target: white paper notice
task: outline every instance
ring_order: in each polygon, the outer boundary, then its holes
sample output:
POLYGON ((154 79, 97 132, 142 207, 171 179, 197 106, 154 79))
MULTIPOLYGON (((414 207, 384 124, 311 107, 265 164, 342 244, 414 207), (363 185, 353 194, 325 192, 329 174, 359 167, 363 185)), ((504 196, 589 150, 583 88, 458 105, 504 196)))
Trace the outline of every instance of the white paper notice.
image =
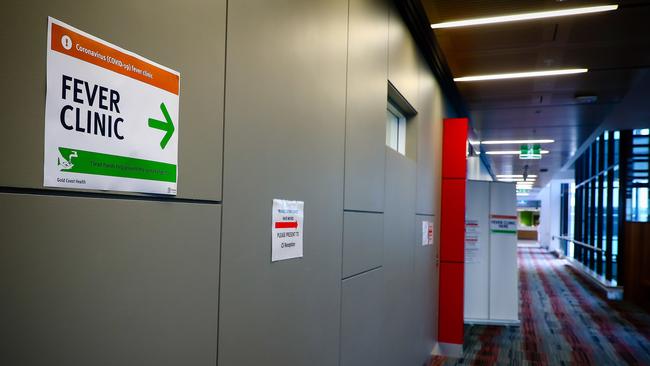
POLYGON ((294 258, 299 258, 303 257, 303 231, 304 205, 304 201, 294 201, 274 199, 272 211, 272 262, 294 258))
POLYGON ((422 246, 431 245, 433 244, 433 222, 427 221, 422 221, 422 246))
POLYGON ((471 220, 467 219, 465 223, 465 263, 480 263, 479 250, 479 239, 480 229, 479 225, 478 220, 471 220))

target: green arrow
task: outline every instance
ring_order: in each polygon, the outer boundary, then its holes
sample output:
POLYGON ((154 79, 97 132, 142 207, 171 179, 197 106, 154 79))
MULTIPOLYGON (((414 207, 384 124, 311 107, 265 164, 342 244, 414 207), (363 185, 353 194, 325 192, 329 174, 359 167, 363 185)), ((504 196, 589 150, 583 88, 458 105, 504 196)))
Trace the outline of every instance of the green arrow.
POLYGON ((160 143, 161 148, 164 149, 174 133, 175 129, 170 116, 164 103, 161 103, 160 108, 165 118, 166 122, 151 118, 148 119, 148 126, 152 128, 161 130, 166 132, 166 133, 160 143))

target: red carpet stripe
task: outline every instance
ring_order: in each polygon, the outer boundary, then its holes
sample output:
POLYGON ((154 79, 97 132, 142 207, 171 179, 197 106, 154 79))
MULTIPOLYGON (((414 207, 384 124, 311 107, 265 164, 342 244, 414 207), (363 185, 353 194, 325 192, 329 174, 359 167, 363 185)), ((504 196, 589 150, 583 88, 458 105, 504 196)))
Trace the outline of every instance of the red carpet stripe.
POLYGON ((550 266, 565 285, 572 295, 578 302, 585 314, 589 315, 593 322, 599 329, 601 334, 611 343, 618 355, 628 364, 638 364, 638 360, 634 356, 628 344, 619 340, 615 333, 614 329, 617 324, 611 321, 606 314, 600 314, 599 309, 592 305, 594 301, 587 301, 578 288, 574 280, 568 278, 568 274, 559 271, 555 265, 550 266))
POLYGON ((495 365, 499 355, 499 346, 492 341, 497 339, 502 330, 502 327, 496 326, 490 326, 485 328, 479 337, 482 345, 471 365, 476 366, 490 366, 495 365))
POLYGON ((458 359, 439 357, 434 357, 429 365, 634 365, 650 365, 650 315, 629 303, 608 300, 588 281, 560 260, 537 248, 523 247, 518 250, 520 284, 520 327, 466 326, 463 357, 458 359))
MULTIPOLYGON (((520 264, 519 269, 520 293, 520 301, 521 305, 520 312, 521 329, 524 339, 523 344, 525 360, 535 363, 547 364, 545 354, 538 349, 538 337, 536 334, 533 313, 531 308, 532 304, 532 300, 531 298, 527 272, 523 268, 520 264)), ((518 251, 518 259, 520 263, 523 261, 522 251, 518 251)))
POLYGON ((594 361, 589 349, 576 334, 574 329, 579 329, 580 325, 573 321, 573 317, 565 309, 560 298, 551 284, 545 272, 540 267, 537 256, 533 254, 532 259, 534 266, 546 293, 549 298, 554 313, 560 322, 563 336, 570 345, 573 350, 571 357, 571 365, 593 365, 594 361))
POLYGON ((571 266, 566 266, 568 269, 567 273, 571 275, 572 280, 576 281, 585 288, 594 296, 598 297, 620 316, 627 321, 628 324, 636 329, 638 333, 642 335, 646 340, 650 341, 650 322, 647 321, 647 314, 645 314, 646 321, 638 317, 639 312, 632 312, 626 307, 626 303, 616 300, 611 300, 607 299, 606 294, 592 282, 584 277, 579 271, 571 266))

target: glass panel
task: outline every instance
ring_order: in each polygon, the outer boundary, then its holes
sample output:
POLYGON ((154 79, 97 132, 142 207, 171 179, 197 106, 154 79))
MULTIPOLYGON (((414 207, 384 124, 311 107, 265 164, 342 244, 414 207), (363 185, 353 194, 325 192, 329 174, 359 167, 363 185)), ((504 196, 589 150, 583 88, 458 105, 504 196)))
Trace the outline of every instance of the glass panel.
POLYGON ((607 248, 607 222, 608 210, 607 201, 608 197, 607 192, 607 184, 608 172, 603 173, 602 191, 601 189, 602 199, 602 217, 601 215, 602 224, 600 233, 601 241, 601 247, 604 253, 607 248))
POLYGON ((620 146, 620 133, 619 131, 615 131, 614 134, 614 164, 619 164, 620 146))
POLYGON ((632 196, 629 209, 631 211, 629 217, 630 221, 644 222, 648 221, 648 187, 636 187, 632 189, 632 196))
POLYGON ((570 205, 569 214, 570 212, 569 220, 569 224, 568 228, 569 232, 568 235, 570 238, 574 238, 574 234, 575 212, 575 190, 576 190, 574 181, 572 182, 570 186, 570 205))
POLYGON ((406 151, 405 147, 406 141, 406 122, 404 117, 398 119, 398 136, 397 151, 404 155, 406 151))
POLYGON ((596 142, 592 144, 593 155, 592 160, 592 161, 594 165, 593 169, 592 176, 598 174, 600 171, 600 137, 596 138, 596 142))
POLYGON ((395 150, 399 149, 398 148, 398 135, 399 117, 389 110, 386 111, 387 116, 386 131, 386 145, 390 147, 395 150))
POLYGON ((604 133, 604 140, 605 142, 603 146, 604 146, 604 149, 602 157, 603 157, 603 165, 604 169, 610 168, 609 167, 608 161, 609 147, 608 136, 609 132, 607 131, 605 132, 604 133))
POLYGON ((619 169, 617 165, 613 170, 614 176, 612 194, 612 214, 613 218, 612 223, 612 252, 615 257, 618 253, 618 243, 619 221, 619 169))

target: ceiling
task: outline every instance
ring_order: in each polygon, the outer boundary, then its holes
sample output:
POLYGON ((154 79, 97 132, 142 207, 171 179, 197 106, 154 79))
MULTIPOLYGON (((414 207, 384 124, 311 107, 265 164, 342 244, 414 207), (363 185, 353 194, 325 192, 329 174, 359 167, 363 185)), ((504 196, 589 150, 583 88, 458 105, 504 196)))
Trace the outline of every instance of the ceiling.
MULTIPOLYGON (((475 136, 481 140, 526 139, 554 139, 555 143, 541 145, 551 153, 539 160, 520 160, 517 155, 487 155, 494 174, 523 174, 524 166, 528 164, 528 173, 540 176, 534 186, 543 187, 569 161, 579 147, 588 140, 614 108, 622 102, 638 76, 650 68, 650 1, 507 0, 421 0, 430 23, 535 11, 610 4, 620 4, 619 10, 609 12, 499 24, 432 30, 454 77, 563 68, 589 68, 589 73, 551 77, 475 82, 458 82, 457 87, 468 109, 475 136), (581 95, 594 95, 599 98, 594 103, 579 103, 575 97, 581 95)), ((491 150, 519 150, 519 145, 482 145, 483 152, 491 150)))

